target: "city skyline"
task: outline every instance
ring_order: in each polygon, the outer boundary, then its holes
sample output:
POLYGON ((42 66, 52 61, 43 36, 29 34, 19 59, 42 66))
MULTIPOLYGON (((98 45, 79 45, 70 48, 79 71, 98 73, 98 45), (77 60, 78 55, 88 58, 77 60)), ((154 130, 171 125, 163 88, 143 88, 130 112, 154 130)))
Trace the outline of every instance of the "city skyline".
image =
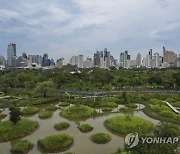
POLYGON ((58 57, 68 59, 73 55, 77 55, 82 54, 86 56, 93 55, 94 51, 103 49, 106 47, 111 51, 115 57, 118 57, 121 52, 128 50, 135 60, 137 53, 141 52, 144 57, 146 53, 151 47, 156 52, 162 52, 162 46, 166 46, 167 49, 172 50, 179 54, 180 48, 180 39, 179 35, 180 28, 180 24, 178 15, 180 10, 180 2, 177 0, 149 0, 145 1, 141 0, 134 0, 133 2, 128 0, 117 0, 113 1, 101 0, 91 0, 93 1, 83 0, 62 1, 52 0, 51 2, 46 0, 42 2, 37 0, 29 1, 31 2, 18 1, 16 0, 10 3, 4 0, 0 1, 0 31, 1 35, 0 40, 0 54, 6 57, 7 44, 10 42, 14 42, 18 44, 17 49, 18 56, 23 51, 33 54, 40 53, 38 54, 49 53, 50 57, 54 58, 58 57))
POLYGON ((78 68, 87 68, 98 67, 107 69, 113 66, 118 67, 127 68, 125 69, 134 68, 138 68, 142 67, 147 68, 156 68, 160 69, 161 68, 176 67, 180 67, 180 54, 178 54, 173 51, 167 50, 163 45, 162 52, 163 50, 162 55, 157 52, 155 52, 151 49, 148 51, 145 57, 142 57, 141 53, 137 54, 135 59, 132 58, 131 54, 129 54, 127 50, 123 52, 120 53, 119 58, 118 57, 114 57, 112 53, 106 48, 103 49, 105 50, 96 51, 93 56, 88 57, 84 57, 84 54, 74 55, 69 59, 68 63, 63 57, 59 58, 57 56, 57 59, 55 63, 54 59, 49 57, 47 53, 43 53, 45 54, 41 55, 37 53, 34 55, 29 54, 23 51, 21 55, 16 55, 16 44, 14 43, 9 43, 7 47, 7 61, 1 54, 0 57, 0 63, 1 69, 5 67, 14 68, 36 68, 38 69, 43 67, 44 68, 61 68, 65 66, 69 67, 74 66, 78 68))

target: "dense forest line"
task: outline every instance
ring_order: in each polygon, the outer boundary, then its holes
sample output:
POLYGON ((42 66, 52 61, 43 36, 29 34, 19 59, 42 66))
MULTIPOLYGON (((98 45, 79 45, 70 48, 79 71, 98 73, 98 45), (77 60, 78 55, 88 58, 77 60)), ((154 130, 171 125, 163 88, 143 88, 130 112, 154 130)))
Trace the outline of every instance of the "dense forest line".
POLYGON ((91 69, 82 69, 73 72, 69 70, 56 69, 46 70, 6 70, 0 72, 0 90, 3 91, 7 90, 9 88, 35 88, 39 82, 48 81, 53 81, 55 88, 62 89, 88 90, 109 90, 132 89, 168 89, 180 90, 180 69, 164 69, 160 70, 156 69, 142 70, 138 69, 134 70, 120 69, 112 68, 109 70, 97 68, 91 69))

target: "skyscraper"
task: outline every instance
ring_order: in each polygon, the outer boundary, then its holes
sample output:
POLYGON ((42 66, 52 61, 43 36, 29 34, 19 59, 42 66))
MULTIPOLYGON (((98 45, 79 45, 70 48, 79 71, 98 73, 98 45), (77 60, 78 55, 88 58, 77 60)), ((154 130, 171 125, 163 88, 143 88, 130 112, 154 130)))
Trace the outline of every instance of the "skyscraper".
POLYGON ((165 62, 169 64, 171 63, 175 63, 176 55, 173 51, 169 51, 163 50, 163 62, 165 62))
POLYGON ((44 53, 43 58, 43 63, 42 61, 43 67, 47 67, 50 66, 50 59, 48 59, 48 54, 46 53, 44 53))
POLYGON ((77 65, 78 67, 78 56, 72 56, 69 62, 70 62, 71 65, 77 65))
POLYGON ((78 68, 83 68, 83 58, 84 56, 83 55, 79 55, 78 58, 78 68))
POLYGON ((156 68, 160 68, 160 58, 159 53, 155 53, 154 56, 154 67, 156 68))
POLYGON ((101 58, 103 58, 103 51, 97 51, 94 55, 94 66, 96 67, 100 67, 101 63, 101 58))
POLYGON ((64 65, 64 58, 60 58, 62 59, 58 59, 56 63, 56 67, 58 68, 62 68, 64 65))
POLYGON ((15 59, 13 58, 16 57, 16 44, 15 43, 11 43, 8 45, 7 52, 7 66, 9 67, 13 67, 13 63, 11 62, 15 59))
POLYGON ((136 63, 137 67, 140 67, 141 65, 141 55, 142 54, 138 53, 136 59, 136 63))
POLYGON ((130 60, 130 55, 128 55, 128 51, 124 51, 126 52, 122 52, 120 55, 120 67, 127 68, 128 66, 127 61, 130 60))
POLYGON ((106 47, 104 50, 104 60, 106 64, 106 67, 109 67, 111 64, 111 57, 109 56, 111 56, 109 51, 108 51, 106 47))

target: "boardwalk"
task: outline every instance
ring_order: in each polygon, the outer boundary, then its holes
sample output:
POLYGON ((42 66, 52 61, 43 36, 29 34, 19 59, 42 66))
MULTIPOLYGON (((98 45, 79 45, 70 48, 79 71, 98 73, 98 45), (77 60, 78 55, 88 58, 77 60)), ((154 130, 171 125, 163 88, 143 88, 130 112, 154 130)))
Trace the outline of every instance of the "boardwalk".
POLYGON ((162 101, 166 103, 166 105, 170 107, 175 113, 180 114, 180 111, 179 111, 169 103, 166 101, 162 101))

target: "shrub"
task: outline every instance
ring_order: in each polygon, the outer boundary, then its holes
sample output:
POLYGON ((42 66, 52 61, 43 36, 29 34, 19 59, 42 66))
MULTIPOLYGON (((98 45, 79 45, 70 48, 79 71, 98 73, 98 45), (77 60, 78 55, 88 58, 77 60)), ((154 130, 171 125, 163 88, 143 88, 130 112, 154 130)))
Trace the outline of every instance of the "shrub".
POLYGON ((93 134, 91 137, 91 140, 95 143, 99 144, 103 144, 107 143, 111 140, 111 136, 109 134, 101 133, 95 133, 97 134, 93 134))
POLYGON ((93 130, 93 127, 91 125, 87 124, 83 124, 78 127, 81 132, 87 133, 93 130))
POLYGON ((4 119, 7 115, 5 114, 0 113, 0 120, 4 119))
POLYGON ((172 111, 164 110, 165 111, 161 111, 160 114, 161 115, 165 117, 173 117, 174 115, 174 113, 172 111))
POLYGON ((54 127, 55 129, 60 131, 61 130, 67 129, 70 125, 68 124, 70 123, 65 122, 61 122, 54 125, 54 127))
POLYGON ((152 105, 151 107, 152 111, 159 112, 163 110, 170 110, 169 107, 168 107, 164 105, 159 106, 161 105, 152 105))
POLYGON ((49 136, 43 139, 38 141, 38 143, 40 147, 43 152, 61 152, 67 150, 72 145, 74 140, 73 137, 70 136, 66 134, 59 134, 55 135, 49 136))
POLYGON ((149 102, 150 104, 155 105, 163 105, 165 103, 161 100, 155 99, 150 99, 149 102))
POLYGON ((172 105, 176 107, 180 108, 180 101, 173 103, 172 105))
POLYGON ((108 107, 104 107, 103 106, 102 111, 107 112, 113 111, 112 110, 112 108, 108 107))
POLYGON ((56 106, 51 104, 51 105, 46 108, 46 110, 56 110, 58 108, 56 106))
POLYGON ((39 109, 35 107, 30 106, 28 107, 27 107, 21 110, 21 114, 24 115, 29 115, 36 114, 39 110, 39 109))
POLYGON ((36 100, 34 100, 33 105, 37 105, 51 103, 59 100, 59 98, 57 97, 50 97, 48 98, 39 98, 36 100))
POLYGON ((175 101, 175 99, 171 98, 167 98, 166 101, 170 103, 174 103, 175 101))
POLYGON ((125 107, 123 107, 119 109, 119 111, 124 112, 133 112, 134 111, 133 108, 125 107))
POLYGON ((102 101, 99 103, 99 107, 117 107, 117 104, 114 102, 106 101, 102 101))
POLYGON ((70 105, 69 104, 68 102, 67 102, 59 102, 59 106, 65 107, 70 105))
POLYGON ((22 141, 18 141, 14 143, 12 143, 12 147, 11 151, 12 153, 25 154, 29 152, 33 147, 33 144, 30 142, 26 140, 20 140, 22 141))
POLYGON ((137 107, 137 105, 135 104, 129 103, 131 104, 126 104, 125 106, 127 107, 136 109, 137 107))
POLYGON ((47 110, 39 112, 38 118, 39 117, 41 119, 45 119, 50 117, 54 114, 53 113, 52 111, 45 111, 47 110))

